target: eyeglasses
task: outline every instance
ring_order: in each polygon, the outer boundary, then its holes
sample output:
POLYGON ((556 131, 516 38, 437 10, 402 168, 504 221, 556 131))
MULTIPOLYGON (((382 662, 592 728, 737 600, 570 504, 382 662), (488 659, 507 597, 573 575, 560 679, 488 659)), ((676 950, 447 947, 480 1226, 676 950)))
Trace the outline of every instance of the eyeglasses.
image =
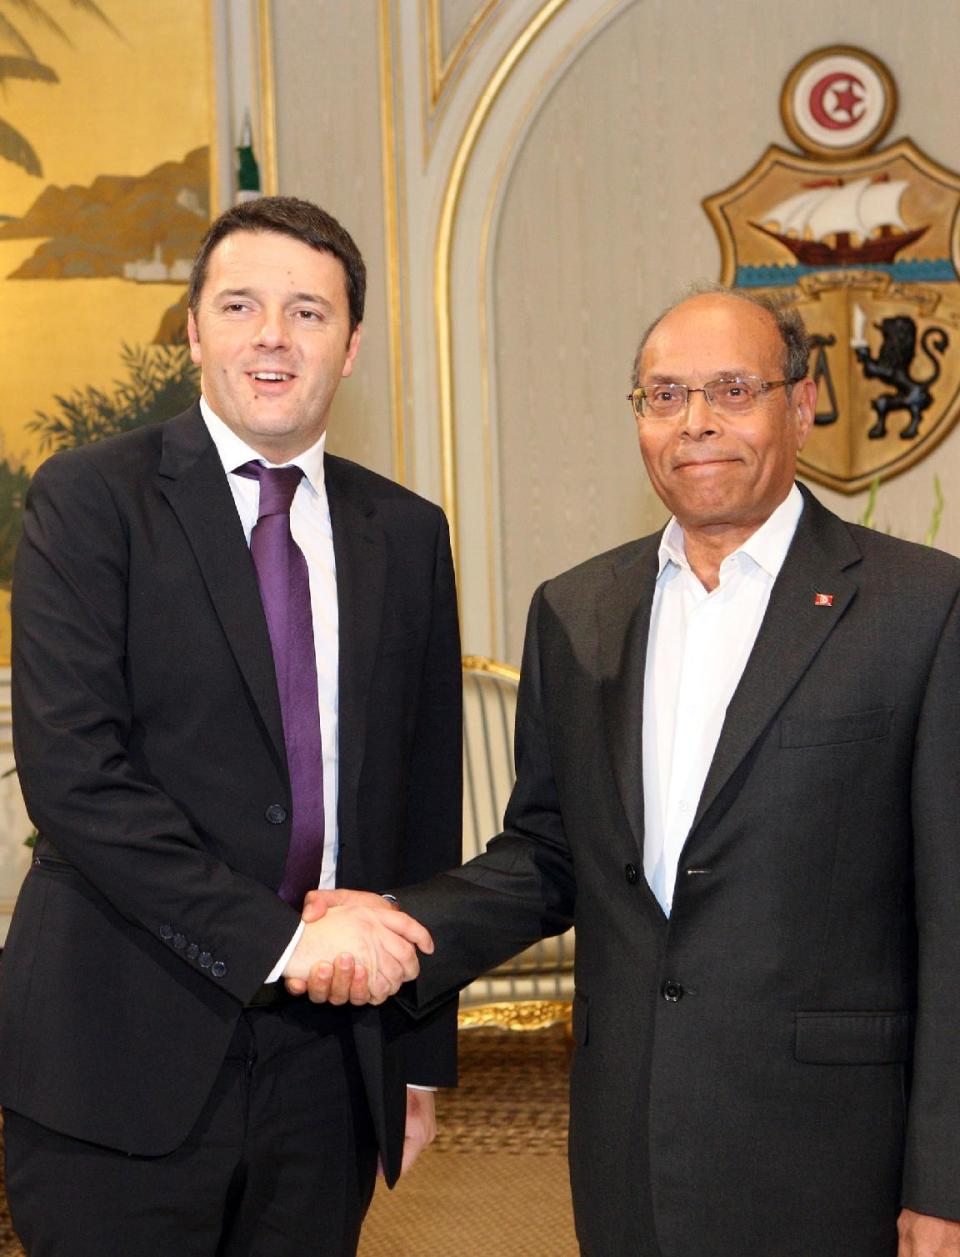
POLYGON ((673 419, 687 410, 692 393, 702 392, 710 408, 729 417, 745 415, 758 406, 765 395, 773 389, 797 383, 803 377, 766 381, 755 375, 742 375, 734 377, 723 377, 709 381, 699 388, 671 382, 658 383, 648 388, 640 386, 627 395, 637 419, 658 421, 673 419))

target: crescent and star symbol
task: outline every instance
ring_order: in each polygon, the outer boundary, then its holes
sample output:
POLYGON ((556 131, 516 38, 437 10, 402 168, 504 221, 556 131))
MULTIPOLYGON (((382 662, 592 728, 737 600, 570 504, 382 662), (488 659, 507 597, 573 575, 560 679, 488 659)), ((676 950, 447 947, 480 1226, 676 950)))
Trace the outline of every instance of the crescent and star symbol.
POLYGON ((815 84, 810 93, 809 104, 811 115, 820 126, 830 130, 844 130, 855 124, 862 117, 866 107, 866 89, 862 81, 851 72, 835 72, 826 75, 815 84))

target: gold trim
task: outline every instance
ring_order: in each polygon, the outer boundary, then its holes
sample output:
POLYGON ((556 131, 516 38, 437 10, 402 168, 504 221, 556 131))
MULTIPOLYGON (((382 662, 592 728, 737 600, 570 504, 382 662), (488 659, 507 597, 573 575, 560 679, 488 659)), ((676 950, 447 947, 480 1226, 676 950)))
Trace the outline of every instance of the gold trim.
POLYGON ((393 439, 394 480, 406 484, 406 465, 404 431, 404 390, 401 295, 400 228, 397 188, 398 168, 397 155, 399 134, 394 109, 403 105, 395 96, 394 72, 390 4, 389 0, 380 0, 379 9, 381 166, 382 172, 386 261, 386 289, 393 439))
MULTIPOLYGON (((496 506, 491 416, 490 355, 490 343, 488 327, 486 269, 495 193, 503 176, 506 159, 518 132, 514 129, 498 166, 493 183, 494 195, 489 196, 481 230, 479 257, 479 284, 480 360, 481 386, 480 391, 484 489, 486 504, 485 517, 487 566, 488 628, 490 645, 502 650, 507 642, 498 588, 496 547, 497 529, 494 508, 496 506)), ((522 115, 528 116, 530 106, 522 115)))
POLYGON ((781 90, 780 103, 780 114, 785 129, 793 142, 806 153, 828 160, 846 160, 864 153, 881 142, 892 124, 898 103, 897 89, 891 71, 879 58, 862 49, 846 45, 830 45, 818 49, 805 56, 790 71, 781 90), (796 117, 792 101, 793 92, 799 79, 813 63, 831 56, 843 56, 863 62, 876 74, 884 88, 885 96, 883 111, 875 127, 864 139, 848 146, 826 146, 813 139, 804 131, 796 117))
POLYGON ((261 187, 264 195, 276 195, 279 187, 276 141, 276 111, 271 0, 258 0, 258 83, 260 102, 260 122, 262 151, 261 174, 261 187))
POLYGON ((429 106, 432 113, 482 25, 498 6, 501 0, 487 0, 470 20, 465 31, 452 50, 445 62, 441 62, 439 0, 426 0, 427 18, 429 90, 429 106))
POLYGON ((438 85, 441 72, 440 53, 439 13, 438 0, 425 0, 426 25, 427 35, 427 56, 426 60, 428 79, 428 107, 431 111, 435 105, 439 94, 438 85))
POLYGON ((482 672, 518 683, 520 678, 520 671, 513 666, 496 661, 484 656, 464 655, 461 661, 462 669, 466 671, 482 672))
POLYGON ((504 55, 482 92, 469 119, 455 154, 443 199, 435 252, 435 274, 434 291, 441 440, 442 502, 450 523, 452 550, 455 564, 459 562, 459 521, 457 515, 455 416, 453 397, 450 272, 454 221, 467 167, 480 132, 503 86, 528 48, 567 0, 548 0, 527 25, 504 55))
POLYGON ((215 0, 208 0, 206 12, 207 16, 206 23, 208 79, 208 111, 209 161, 208 189, 209 219, 212 222, 219 212, 219 165, 218 118, 215 13, 215 0))
POLYGON ((497 1027, 512 1031, 536 1031, 558 1023, 572 1026, 572 1001, 517 1001, 489 1004, 462 1010, 458 1013, 458 1029, 465 1030, 481 1027, 497 1027))

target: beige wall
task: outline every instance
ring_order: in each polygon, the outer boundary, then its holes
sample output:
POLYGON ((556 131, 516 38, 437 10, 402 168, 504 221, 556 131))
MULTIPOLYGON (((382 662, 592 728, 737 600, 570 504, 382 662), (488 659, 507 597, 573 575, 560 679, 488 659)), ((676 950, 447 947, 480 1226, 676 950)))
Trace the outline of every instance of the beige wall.
MULTIPOLYGON (((395 0, 387 5, 389 36, 384 42, 379 0, 274 0, 280 188, 313 196, 343 216, 366 250, 371 272, 370 311, 362 365, 338 409, 331 445, 390 473, 394 422, 404 423, 408 482, 456 512, 466 645, 518 661, 526 606, 536 583, 579 559, 658 525, 664 514, 644 481, 624 393, 638 331, 687 281, 719 275, 719 248, 700 201, 738 179, 773 141, 790 148, 777 108, 782 80, 799 57, 824 44, 849 41, 886 60, 899 84, 900 108, 889 137, 909 136, 944 166, 960 168, 960 89, 954 69, 960 58, 956 0, 922 0, 909 8, 896 0, 806 0, 803 5, 750 0, 718 5, 699 0, 566 0, 516 61, 485 116, 459 185, 449 248, 453 461, 451 493, 446 487, 435 280, 445 195, 461 142, 499 69, 546 4, 532 1, 395 0), (389 405, 394 371, 388 337, 381 97, 385 53, 396 98, 404 325, 403 409, 389 405), (446 97, 431 107, 426 64, 431 7, 445 58, 480 17, 446 97)), ((877 523, 903 535, 920 538, 929 519, 936 472, 948 501, 939 544, 960 553, 960 435, 954 433, 928 460, 881 488, 877 523)), ((861 515, 865 500, 819 491, 829 505, 851 519, 861 515)))
MULTIPOLYGON (((910 135, 942 164, 960 168, 960 86, 949 68, 960 55, 960 24, 955 0, 930 0, 909 11, 899 3, 794 5, 744 2, 726 7, 685 0, 662 3, 634 2, 581 52, 545 101, 516 158, 498 225, 495 268, 497 399, 504 526, 503 549, 507 656, 516 660, 522 640, 522 606, 533 584, 551 572, 657 525, 664 517, 640 466, 624 394, 637 333, 685 281, 719 276, 720 249, 699 201, 745 174, 770 142, 792 147, 779 121, 779 88, 792 65, 811 48, 836 41, 865 45, 888 63, 899 84, 902 105, 891 136, 910 135)), ((925 462, 880 489, 877 523, 905 536, 921 538, 929 520, 935 471, 943 483, 948 506, 939 543, 960 553, 960 434, 955 433, 925 462)), ((817 490, 833 509, 851 519, 862 514, 865 499, 817 490)))

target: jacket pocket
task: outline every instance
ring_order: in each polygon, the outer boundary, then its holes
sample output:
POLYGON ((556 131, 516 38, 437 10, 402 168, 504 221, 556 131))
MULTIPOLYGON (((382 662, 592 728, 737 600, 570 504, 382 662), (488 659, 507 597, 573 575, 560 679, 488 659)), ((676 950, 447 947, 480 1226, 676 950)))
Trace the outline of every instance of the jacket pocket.
POLYGON ((76 867, 66 860, 62 858, 46 854, 35 854, 32 861, 32 868, 37 871, 47 872, 60 874, 64 873, 71 874, 77 874, 76 867))
POLYGON ((910 1058, 912 1046, 913 1014, 907 1011, 864 1012, 858 1011, 796 1011, 795 1056, 798 1061, 816 1064, 880 1064, 902 1062, 910 1058))
POLYGON ((786 748, 838 744, 882 739, 887 736, 893 712, 893 708, 881 708, 864 711, 814 718, 786 717, 780 724, 780 746, 786 748))

